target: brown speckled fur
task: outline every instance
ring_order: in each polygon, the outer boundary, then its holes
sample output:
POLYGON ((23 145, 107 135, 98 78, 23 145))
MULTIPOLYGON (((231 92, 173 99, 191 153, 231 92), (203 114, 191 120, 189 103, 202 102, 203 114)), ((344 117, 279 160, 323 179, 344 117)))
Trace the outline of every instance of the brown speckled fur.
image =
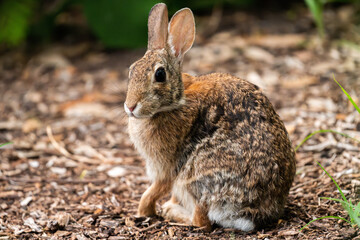
MULTIPOLYGON (((143 196, 139 206, 139 215, 153 215, 155 211, 155 201, 172 190, 173 196, 172 200, 164 211, 171 215, 171 206, 179 204, 177 211, 193 209, 191 221, 193 225, 208 227, 210 222, 207 213, 211 208, 225 208, 230 205, 237 210, 233 213, 232 218, 244 217, 252 220, 257 227, 262 227, 279 218, 282 214, 285 202, 295 174, 295 156, 284 125, 268 100, 257 86, 228 74, 217 73, 195 77, 181 73, 181 63, 184 52, 178 56, 172 50, 171 46, 168 42, 163 48, 158 48, 158 44, 148 44, 157 48, 149 48, 144 57, 130 66, 128 91, 125 105, 130 106, 142 105, 138 117, 129 116, 129 134, 135 146, 146 160, 147 172, 153 183, 143 196), (154 82, 154 72, 159 64, 165 68, 167 76, 166 82, 161 83, 154 82), (194 203, 194 207, 188 207, 189 203, 187 199, 175 199, 186 195, 194 203)), ((149 36, 153 37, 157 30, 152 30, 153 26, 159 23, 149 23, 149 36)), ((165 4, 157 4, 154 8, 166 8, 165 4)), ((183 14, 186 19, 189 10, 183 14)), ((165 19, 163 15, 158 19, 165 19)))

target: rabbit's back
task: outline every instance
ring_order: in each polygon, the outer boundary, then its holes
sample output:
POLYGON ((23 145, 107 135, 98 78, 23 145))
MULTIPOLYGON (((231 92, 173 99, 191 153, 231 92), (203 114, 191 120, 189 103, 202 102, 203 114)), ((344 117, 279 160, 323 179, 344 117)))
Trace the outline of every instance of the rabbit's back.
POLYGON ((246 81, 227 74, 212 74, 198 77, 185 91, 187 101, 191 104, 198 105, 198 111, 185 141, 183 157, 185 161, 178 161, 185 164, 179 167, 179 174, 176 182, 182 188, 186 188, 196 201, 206 203, 210 208, 209 215, 211 219, 211 209, 222 212, 229 211, 234 218, 243 217, 249 218, 259 225, 278 218, 282 212, 295 172, 295 157, 285 127, 269 101, 261 92, 258 87, 246 81))

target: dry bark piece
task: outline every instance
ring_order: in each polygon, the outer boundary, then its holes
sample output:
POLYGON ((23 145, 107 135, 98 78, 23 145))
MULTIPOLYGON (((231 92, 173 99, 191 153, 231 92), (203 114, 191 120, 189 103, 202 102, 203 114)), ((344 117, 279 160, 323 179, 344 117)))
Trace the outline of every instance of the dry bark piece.
POLYGON ((0 192, 0 199, 3 198, 3 199, 10 198, 10 199, 13 198, 19 198, 24 194, 21 192, 11 191, 8 191, 4 192, 0 192))
POLYGON ((277 234, 280 236, 295 236, 299 234, 301 232, 294 230, 285 230, 281 231, 277 234))
POLYGON ((34 219, 31 217, 28 218, 24 220, 24 225, 29 227, 33 230, 31 231, 38 232, 42 232, 42 227, 35 223, 34 219))
POLYGON ((99 225, 104 227, 111 228, 115 228, 119 226, 119 222, 115 220, 112 220, 104 219, 100 221, 99 225))
POLYGON ((10 130, 21 129, 23 124, 21 121, 7 121, 5 122, 0 122, 0 130, 10 130))
POLYGON ((250 37, 246 39, 247 44, 251 44, 258 45, 265 47, 274 48, 293 48, 297 47, 302 44, 306 41, 306 36, 302 34, 283 34, 281 35, 260 35, 250 37))
POLYGON ((257 47, 248 47, 244 49, 244 55, 251 60, 255 61, 259 61, 269 63, 273 63, 274 61, 274 56, 269 52, 261 48, 257 47))
POLYGON ((59 230, 55 232, 54 236, 61 238, 71 235, 71 233, 72 232, 68 231, 59 230))
POLYGON ((62 228, 66 227, 68 225, 71 218, 71 215, 69 213, 63 212, 58 212, 55 216, 55 218, 58 223, 58 225, 62 228))
POLYGON ((135 223, 131 218, 127 217, 125 219, 125 225, 131 227, 135 226, 135 223))

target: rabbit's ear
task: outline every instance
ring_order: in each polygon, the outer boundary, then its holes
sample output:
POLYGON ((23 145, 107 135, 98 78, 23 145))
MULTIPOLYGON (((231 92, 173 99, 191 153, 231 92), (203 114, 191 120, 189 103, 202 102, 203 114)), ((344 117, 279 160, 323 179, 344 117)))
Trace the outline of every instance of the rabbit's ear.
POLYGON ((175 13, 175 14, 172 18, 169 24, 168 31, 169 32, 168 43, 174 55, 178 57, 182 58, 186 52, 190 49, 194 41, 195 37, 195 24, 194 17, 192 11, 188 8, 184 8, 175 13))
POLYGON ((154 5, 150 11, 148 21, 148 49, 151 50, 165 48, 166 44, 167 37, 168 19, 168 12, 166 4, 162 3, 161 3, 154 5))

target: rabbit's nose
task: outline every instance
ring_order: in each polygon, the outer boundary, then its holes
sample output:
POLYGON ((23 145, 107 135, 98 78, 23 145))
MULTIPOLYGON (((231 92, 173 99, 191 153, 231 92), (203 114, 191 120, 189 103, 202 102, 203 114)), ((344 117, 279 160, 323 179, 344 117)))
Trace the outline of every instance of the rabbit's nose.
POLYGON ((137 105, 137 103, 136 103, 132 106, 129 107, 125 102, 124 106, 125 104, 125 110, 127 108, 131 114, 133 112, 137 105))
POLYGON ((137 105, 138 104, 133 105, 135 106, 129 107, 127 108, 131 111, 129 112, 133 112, 137 105))

